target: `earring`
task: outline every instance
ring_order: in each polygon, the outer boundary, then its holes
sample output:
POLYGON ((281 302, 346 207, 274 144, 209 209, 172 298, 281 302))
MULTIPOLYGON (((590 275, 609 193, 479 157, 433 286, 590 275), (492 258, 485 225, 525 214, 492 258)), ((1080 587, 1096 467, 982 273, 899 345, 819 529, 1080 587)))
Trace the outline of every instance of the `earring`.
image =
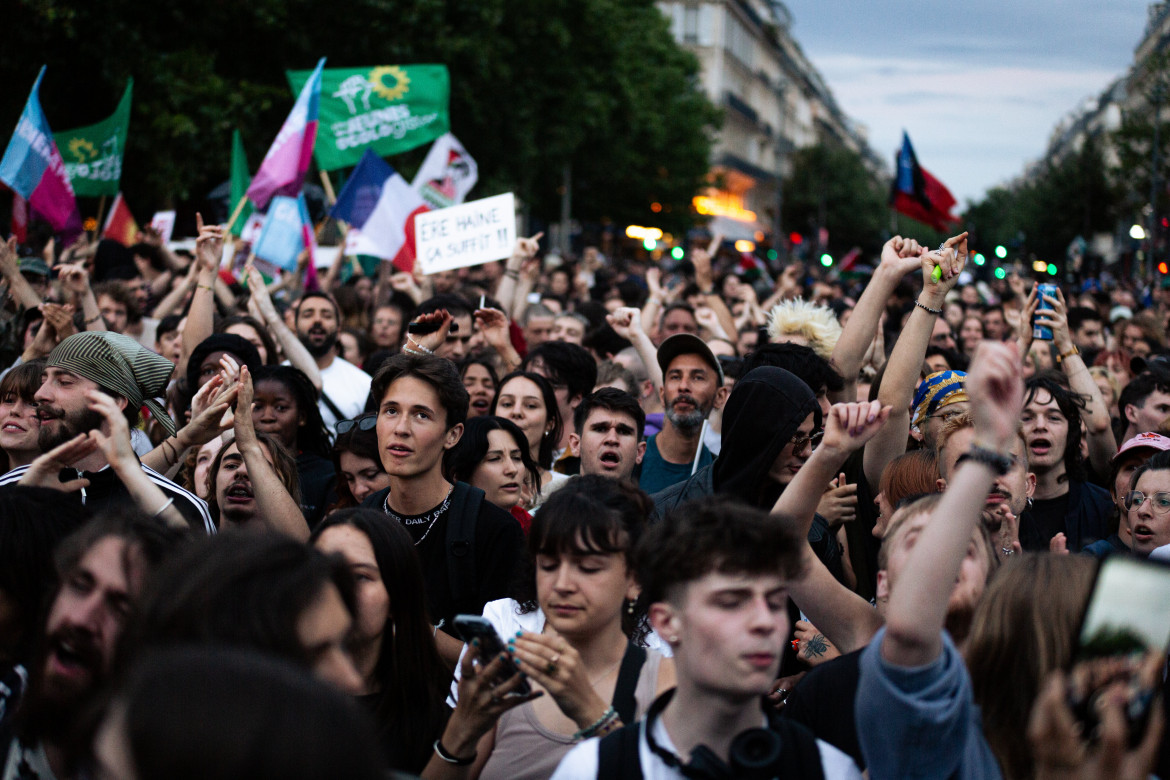
POLYGON ((627 608, 627 613, 632 616, 635 610, 635 600, 629 600, 627 608))

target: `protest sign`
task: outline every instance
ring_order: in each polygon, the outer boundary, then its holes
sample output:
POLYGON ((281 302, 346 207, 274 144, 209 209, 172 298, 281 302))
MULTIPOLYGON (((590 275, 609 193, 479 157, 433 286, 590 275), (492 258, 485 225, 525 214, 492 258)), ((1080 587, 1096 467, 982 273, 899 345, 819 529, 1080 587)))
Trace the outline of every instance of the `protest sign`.
POLYGON ((508 257, 512 251, 516 238, 515 202, 512 192, 435 211, 420 213, 415 216, 416 257, 424 274, 480 264, 508 257))
POLYGON ((170 210, 157 212, 153 215, 150 226, 158 232, 164 242, 169 242, 172 236, 176 218, 176 211, 170 210))

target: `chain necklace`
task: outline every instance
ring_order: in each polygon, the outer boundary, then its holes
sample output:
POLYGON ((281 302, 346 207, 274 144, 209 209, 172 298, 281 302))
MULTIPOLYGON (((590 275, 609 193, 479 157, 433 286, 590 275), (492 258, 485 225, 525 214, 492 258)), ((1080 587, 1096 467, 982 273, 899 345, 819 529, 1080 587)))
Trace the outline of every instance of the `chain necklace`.
POLYGON ((448 492, 440 506, 436 509, 417 517, 405 518, 391 509, 388 503, 389 492, 384 500, 384 511, 403 525, 407 527, 427 523, 430 517, 426 530, 420 538, 414 542, 414 547, 420 545, 427 537, 440 517, 445 513, 448 508, 453 490, 453 486, 448 492))

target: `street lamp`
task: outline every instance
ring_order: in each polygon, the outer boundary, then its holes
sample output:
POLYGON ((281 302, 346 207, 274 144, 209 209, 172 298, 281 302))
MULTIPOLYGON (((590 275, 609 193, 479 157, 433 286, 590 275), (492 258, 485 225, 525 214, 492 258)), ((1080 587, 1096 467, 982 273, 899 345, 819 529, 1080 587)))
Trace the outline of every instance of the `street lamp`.
POLYGON ((1132 239, 1139 240, 1144 240, 1146 237, 1146 232, 1141 224, 1134 224, 1130 229, 1129 234, 1132 239))

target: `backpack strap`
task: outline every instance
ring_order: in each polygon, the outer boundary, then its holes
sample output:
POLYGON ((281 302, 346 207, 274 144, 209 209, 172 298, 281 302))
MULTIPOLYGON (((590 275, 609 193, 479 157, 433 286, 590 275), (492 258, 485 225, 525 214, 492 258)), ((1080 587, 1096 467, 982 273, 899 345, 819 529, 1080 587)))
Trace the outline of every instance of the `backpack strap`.
POLYGON ((815 734, 807 727, 793 719, 781 717, 780 713, 768 706, 768 727, 780 736, 783 749, 782 760, 787 772, 786 776, 806 780, 824 780, 824 771, 818 743, 815 734))
POLYGON ((602 738, 599 743, 598 778, 608 780, 643 780, 643 775, 640 763, 639 746, 641 724, 630 724, 602 738))
POLYGON ((484 491, 461 482, 455 482, 448 511, 446 538, 446 553, 449 583, 455 612, 479 612, 478 608, 471 609, 475 602, 476 582, 474 547, 477 520, 485 495, 484 491))
POLYGON ((331 398, 322 390, 320 394, 320 399, 334 416, 337 422, 340 422, 348 418, 339 408, 331 398))
POLYGON ((619 671, 611 704, 614 708, 624 724, 633 724, 636 719, 636 707, 635 692, 642 667, 647 657, 646 649, 631 642, 627 646, 619 671))

